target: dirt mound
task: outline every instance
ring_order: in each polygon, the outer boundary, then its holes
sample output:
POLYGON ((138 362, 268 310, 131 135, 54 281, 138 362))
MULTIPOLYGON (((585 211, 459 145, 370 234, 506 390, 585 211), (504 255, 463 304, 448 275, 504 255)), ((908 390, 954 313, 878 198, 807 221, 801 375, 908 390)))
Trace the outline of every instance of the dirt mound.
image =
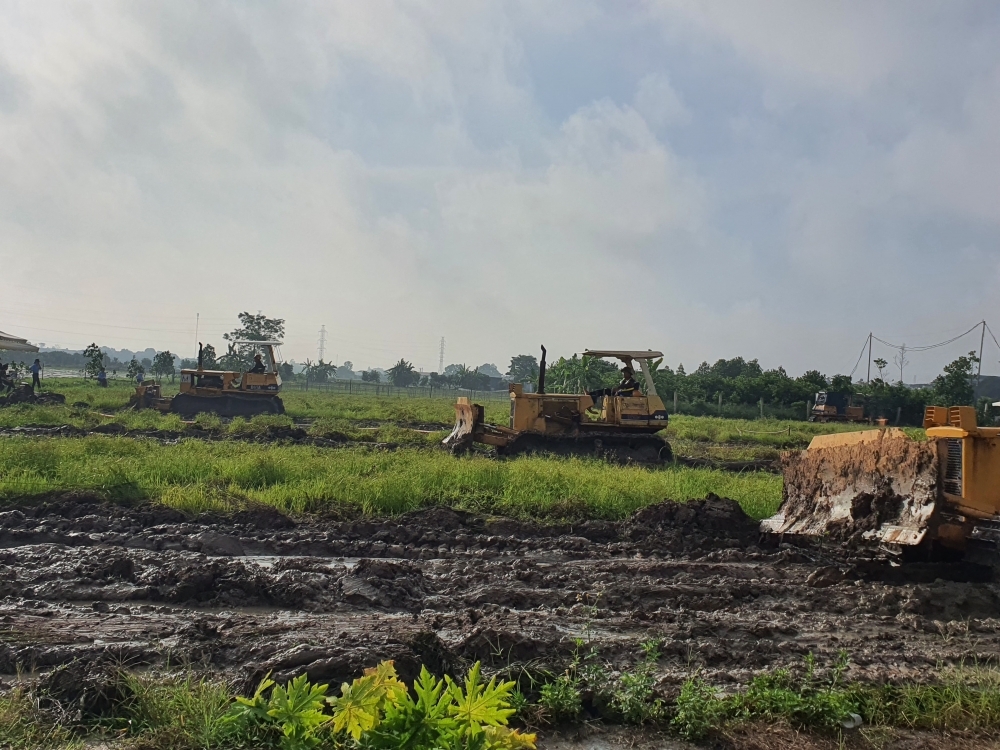
POLYGON ((14 389, 6 397, 0 397, 0 407, 21 404, 48 405, 65 403, 65 395, 52 392, 41 392, 36 394, 31 386, 26 384, 22 384, 14 389))
POLYGON ((767 522, 777 533, 833 536, 839 539, 858 537, 867 532, 877 535, 882 528, 911 530, 917 533, 926 528, 935 509, 937 496, 938 458, 934 443, 913 441, 899 430, 873 430, 851 434, 843 438, 844 443, 787 454, 782 459, 784 478, 784 500, 777 520, 767 522))
POLYGON ((706 551, 735 547, 748 547, 756 544, 759 534, 757 522, 746 515, 737 502, 727 498, 722 498, 710 493, 705 499, 682 502, 666 501, 638 510, 622 525, 622 536, 631 541, 641 543, 645 548, 680 553, 689 553, 702 550, 706 551))

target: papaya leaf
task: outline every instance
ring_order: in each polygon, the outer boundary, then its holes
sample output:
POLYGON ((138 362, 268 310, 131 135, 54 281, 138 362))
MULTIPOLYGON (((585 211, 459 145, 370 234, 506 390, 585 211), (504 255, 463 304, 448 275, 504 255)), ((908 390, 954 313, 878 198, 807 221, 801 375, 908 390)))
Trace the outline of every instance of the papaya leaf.
POLYGON ((448 707, 448 713, 458 721, 464 731, 473 736, 480 734, 484 725, 489 726, 503 726, 515 710, 510 709, 508 699, 515 683, 511 682, 504 682, 497 684, 495 676, 486 686, 481 681, 481 662, 476 662, 467 674, 464 684, 464 690, 447 677, 448 689, 454 703, 448 707))
POLYGON ((362 734, 374 728, 378 722, 380 709, 386 691, 376 683, 376 675, 366 675, 350 684, 344 683, 341 689, 341 696, 327 700, 333 705, 334 732, 347 731, 356 741, 360 739, 362 734))

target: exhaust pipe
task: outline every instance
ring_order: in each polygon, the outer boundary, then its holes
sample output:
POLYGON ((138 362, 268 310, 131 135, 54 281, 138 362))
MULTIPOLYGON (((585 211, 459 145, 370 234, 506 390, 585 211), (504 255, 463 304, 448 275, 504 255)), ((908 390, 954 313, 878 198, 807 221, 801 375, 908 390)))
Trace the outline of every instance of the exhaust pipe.
POLYGON ((203 346, 201 342, 199 342, 198 361, 198 370, 203 370, 203 346))
POLYGON ((538 386, 537 391, 538 394, 545 394, 545 388, 546 358, 546 349, 543 344, 541 347, 541 358, 539 366, 538 386))

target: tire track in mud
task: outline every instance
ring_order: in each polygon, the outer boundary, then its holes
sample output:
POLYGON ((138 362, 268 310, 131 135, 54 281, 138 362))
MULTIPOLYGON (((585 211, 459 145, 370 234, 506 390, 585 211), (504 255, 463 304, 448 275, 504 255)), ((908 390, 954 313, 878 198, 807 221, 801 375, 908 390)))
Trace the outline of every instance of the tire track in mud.
POLYGON ((644 640, 661 641, 660 688, 669 694, 696 669, 717 685, 743 684, 759 669, 800 666, 805 655, 814 652, 820 664, 831 663, 842 648, 852 657, 851 679, 927 679, 949 664, 990 661, 1000 648, 1000 591, 979 568, 953 564, 894 567, 889 561, 836 549, 761 546, 755 524, 732 501, 714 498, 682 504, 666 502, 641 510, 626 522, 543 525, 510 519, 488 519, 440 507, 388 519, 288 519, 270 508, 192 518, 162 506, 119 507, 86 497, 69 497, 9 508, 0 515, 0 670, 7 675, 83 660, 110 659, 130 665, 188 664, 253 680, 271 670, 279 680, 305 672, 318 681, 344 681, 381 658, 394 658, 403 675, 411 679, 421 662, 443 672, 478 658, 495 666, 544 661, 559 669, 582 636, 611 664, 632 660, 644 640))

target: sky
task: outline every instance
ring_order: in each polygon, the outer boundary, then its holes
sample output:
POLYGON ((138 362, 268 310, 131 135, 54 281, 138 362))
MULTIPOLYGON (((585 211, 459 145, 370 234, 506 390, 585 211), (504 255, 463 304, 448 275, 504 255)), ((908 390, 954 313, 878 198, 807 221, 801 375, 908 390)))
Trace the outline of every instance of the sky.
MULTIPOLYGON (((1000 4, 992 2, 853 2, 645 0, 512 0, 159 2, 7 0, 0 5, 0 329, 50 346, 166 349, 191 357, 199 340, 219 346, 243 309, 286 319, 285 359, 317 359, 320 326, 326 326, 326 360, 386 368, 402 356, 424 370, 436 370, 443 336, 446 363, 497 363, 504 371, 511 356, 547 347, 552 357, 593 348, 660 349, 671 367, 738 355, 790 372, 851 373, 869 332, 891 343, 920 346, 951 338, 985 318, 1000 335, 996 303, 1000 266, 1000 4)), ((927 382, 952 358, 980 346, 976 332, 946 347, 907 356, 905 381, 927 382)), ((983 373, 1000 374, 1000 348, 987 337, 983 373)), ((877 342, 873 353, 892 362, 894 351, 877 342)))

